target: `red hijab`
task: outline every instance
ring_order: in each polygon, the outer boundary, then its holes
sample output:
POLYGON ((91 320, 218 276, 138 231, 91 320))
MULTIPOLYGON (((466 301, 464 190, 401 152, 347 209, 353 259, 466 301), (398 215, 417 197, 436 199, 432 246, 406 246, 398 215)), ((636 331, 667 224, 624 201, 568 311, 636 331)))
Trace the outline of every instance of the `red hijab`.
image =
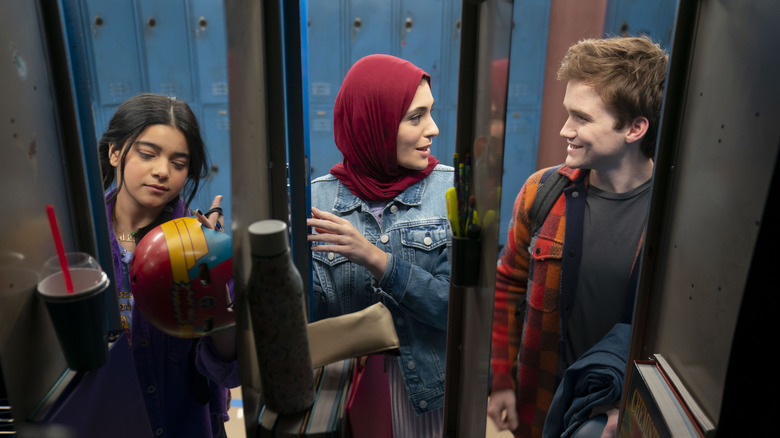
POLYGON ((427 168, 421 171, 408 169, 399 166, 397 160, 397 134, 400 123, 410 106, 421 80, 425 78, 430 84, 430 76, 418 67, 407 61, 393 56, 376 54, 367 56, 356 62, 346 75, 336 99, 334 109, 334 131, 336 144, 344 159, 329 171, 349 188, 354 195, 366 201, 380 201, 392 199, 407 188, 423 179, 431 173, 438 160, 431 154, 427 168))

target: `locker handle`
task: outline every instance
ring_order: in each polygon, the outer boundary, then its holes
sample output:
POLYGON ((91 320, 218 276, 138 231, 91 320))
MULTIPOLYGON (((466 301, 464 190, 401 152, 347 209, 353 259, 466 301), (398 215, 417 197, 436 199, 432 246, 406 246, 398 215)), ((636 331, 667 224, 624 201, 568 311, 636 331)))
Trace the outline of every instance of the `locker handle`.
POLYGON ((360 29, 362 25, 362 19, 359 17, 355 17, 353 22, 353 26, 350 30, 350 37, 354 42, 356 31, 357 33, 360 29))
POLYGON ((402 46, 406 46, 406 39, 405 41, 406 34, 410 32, 412 29, 413 25, 413 21, 411 17, 407 17, 404 22, 404 27, 401 31, 401 42, 402 46))
POLYGON ((93 35, 93 39, 97 39, 97 34, 98 28, 102 27, 103 23, 103 18, 99 15, 95 15, 92 27, 91 27, 93 35))
POLYGON ((196 32, 196 39, 200 39, 200 36, 201 32, 205 32, 206 30, 207 25, 207 21, 205 17, 201 16, 198 20, 198 28, 197 26, 195 30, 196 32))

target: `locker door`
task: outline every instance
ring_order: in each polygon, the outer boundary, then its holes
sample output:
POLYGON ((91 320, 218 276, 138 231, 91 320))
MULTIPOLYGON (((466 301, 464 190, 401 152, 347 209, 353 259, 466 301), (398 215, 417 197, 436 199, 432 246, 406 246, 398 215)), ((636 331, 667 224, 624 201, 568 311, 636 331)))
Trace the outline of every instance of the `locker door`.
MULTIPOLYGON (((224 5, 223 0, 187 0, 188 9, 185 24, 185 34, 193 53, 191 61, 193 69, 194 91, 193 101, 189 103, 194 109, 198 108, 202 133, 211 161, 211 173, 209 178, 201 187, 193 207, 200 208, 204 211, 208 208, 216 195, 223 195, 222 206, 224 213, 224 225, 229 231, 231 224, 231 176, 230 131, 228 109, 227 51, 224 5)), ((187 51, 184 46, 181 51, 187 51)))
POLYGON ((224 226, 229 233, 232 218, 231 183, 231 158, 229 112, 227 104, 210 104, 203 105, 199 112, 198 116, 211 163, 210 175, 208 179, 203 181, 191 208, 199 208, 204 212, 210 207, 211 203, 216 195, 223 195, 222 204, 224 215, 224 226))
MULTIPOLYGON (((454 152, 454 143, 449 148, 447 138, 454 138, 454 124, 446 124, 447 112, 447 99, 444 99, 441 91, 444 62, 441 54, 446 51, 442 45, 443 7, 441 1, 427 1, 401 0, 399 19, 394 23, 392 39, 396 45, 398 56, 409 61, 423 69, 431 76, 432 92, 435 102, 432 115, 440 131, 439 136, 434 141, 433 154, 443 163, 450 163, 454 152), (451 131, 451 135, 447 135, 447 131, 451 131)), ((445 73, 457 75, 457 67, 445 73)))
POLYGON ((314 0, 308 2, 308 29, 309 97, 310 105, 333 105, 337 93, 346 71, 344 64, 341 37, 343 28, 339 26, 342 22, 342 11, 340 2, 331 0, 314 0))
POLYGON ((605 35, 631 35, 635 36, 643 34, 647 35, 653 40, 668 50, 670 49, 671 37, 675 21, 675 15, 677 7, 677 0, 662 0, 651 2, 636 0, 609 0, 607 7, 604 31, 605 35))
POLYGON ((550 7, 550 0, 543 1, 523 1, 515 3, 513 10, 513 26, 510 57, 509 78, 507 89, 507 112, 505 122, 504 169, 502 183, 501 215, 499 233, 499 245, 505 245, 509 223, 512 217, 514 201, 524 182, 536 169, 546 53, 546 44, 541 43, 547 41, 550 7))
POLYGON ((443 13, 443 18, 441 31, 442 57, 442 63, 439 90, 440 103, 445 104, 446 108, 455 109, 457 105, 458 74, 460 54, 461 32, 461 2, 455 2, 447 1, 442 5, 443 13))
POLYGON ((181 0, 173 1, 139 0, 139 18, 138 29, 145 52, 148 77, 148 87, 151 92, 171 96, 175 96, 189 103, 193 98, 190 54, 188 50, 186 14, 185 3, 181 0))
POLYGON ((501 212, 499 234, 499 245, 505 245, 510 222, 512 218, 513 208, 515 199, 526 180, 535 169, 536 165, 538 139, 539 135, 540 112, 538 108, 531 108, 525 109, 515 108, 508 111, 506 121, 504 167, 502 186, 501 212))
POLYGON ((187 26, 187 34, 193 40, 194 52, 194 59, 197 77, 197 98, 202 104, 219 103, 226 104, 228 96, 226 33, 223 0, 191 0, 187 26))
MULTIPOLYGON (((441 31, 443 23, 443 11, 441 1, 402 0, 400 4, 400 18, 391 30, 399 37, 398 56, 409 61, 423 69, 430 75, 434 85, 440 84, 442 60, 442 42, 441 31)), ((433 92, 434 99, 438 100, 438 90, 436 86, 433 92)))
POLYGON ((441 162, 452 165, 452 156, 455 151, 455 145, 457 106, 457 95, 460 49, 460 34, 461 2, 451 2, 447 1, 442 4, 442 17, 441 28, 437 30, 441 36, 440 42, 441 64, 439 78, 434 85, 436 100, 434 115, 440 131, 436 148, 436 155, 441 162))
POLYGON ((333 119, 332 115, 334 102, 344 76, 349 67, 345 58, 345 50, 346 38, 341 38, 349 31, 348 27, 352 23, 345 23, 342 19, 346 16, 343 2, 328 0, 314 0, 308 2, 308 62, 309 84, 309 141, 310 171, 312 179, 327 174, 332 166, 341 161, 341 155, 334 143, 333 132, 333 119))
POLYGON ((134 23, 135 15, 133 3, 125 0, 86 0, 87 15, 85 24, 91 27, 94 74, 97 92, 93 99, 101 104, 118 104, 143 90, 143 66, 140 58, 134 23))
POLYGON ((333 104, 328 105, 311 105, 309 113, 310 149, 310 170, 312 179, 329 173, 331 168, 342 160, 342 155, 336 146, 334 141, 333 122, 333 104))
POLYGON ((385 0, 354 0, 348 2, 346 22, 343 28, 347 31, 349 53, 347 69, 358 60, 367 55, 375 53, 394 54, 390 36, 396 28, 393 23, 396 3, 385 0))

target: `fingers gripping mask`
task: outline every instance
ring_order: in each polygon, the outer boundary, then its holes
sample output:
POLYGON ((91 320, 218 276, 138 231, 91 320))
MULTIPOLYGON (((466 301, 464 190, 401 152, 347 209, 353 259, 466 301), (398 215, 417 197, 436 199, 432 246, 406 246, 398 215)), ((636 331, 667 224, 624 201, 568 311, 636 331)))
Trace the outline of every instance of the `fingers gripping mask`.
POLYGON ((203 227, 197 219, 189 217, 169 221, 154 228, 138 243, 130 268, 131 289, 140 312, 158 329, 172 336, 184 338, 197 338, 234 325, 235 321, 229 285, 232 275, 232 239, 224 233, 203 227))

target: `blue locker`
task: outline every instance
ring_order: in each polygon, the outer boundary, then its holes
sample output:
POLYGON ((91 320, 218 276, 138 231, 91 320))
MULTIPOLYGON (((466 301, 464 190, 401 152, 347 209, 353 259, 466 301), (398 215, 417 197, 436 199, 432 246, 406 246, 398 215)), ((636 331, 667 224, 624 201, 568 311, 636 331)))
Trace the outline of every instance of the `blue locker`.
POLYGON ((332 166, 340 162, 342 157, 340 152, 336 146, 334 141, 333 122, 333 104, 325 104, 323 105, 310 105, 309 116, 310 123, 309 127, 310 139, 310 173, 311 179, 328 174, 332 166))
POLYGON ((508 112, 506 122, 504 165, 504 170, 502 180, 502 194, 500 212, 499 245, 505 245, 513 210, 514 202, 519 192, 526 180, 536 169, 536 162, 539 133, 540 109, 530 107, 526 110, 514 109, 508 112))
POLYGON ((141 58, 137 41, 134 21, 135 13, 134 3, 123 0, 86 0, 85 17, 80 17, 84 28, 91 30, 92 72, 96 88, 92 90, 94 100, 102 105, 118 104, 130 97, 141 92, 144 88, 141 58))
POLYGON ((375 53, 393 54, 398 55, 397 51, 393 51, 392 37, 397 28, 397 2, 384 0, 358 0, 354 1, 347 1, 346 8, 347 13, 342 34, 347 33, 346 47, 348 64, 345 73, 349 67, 364 56, 375 53))
POLYGON ((191 46, 194 88, 193 108, 199 108, 198 118, 201 124, 201 129, 211 162, 210 176, 199 189, 199 194, 193 202, 193 208, 208 209, 215 195, 223 195, 222 206, 224 214, 224 223, 228 230, 232 223, 230 123, 229 119, 228 102, 227 51, 224 5, 222 0, 189 0, 185 27, 185 31, 191 46))
POLYGON ((342 159, 334 143, 332 112, 334 102, 344 76, 354 62, 369 54, 382 53, 398 56, 409 60, 427 71, 432 77, 432 92, 436 102, 433 114, 441 132, 434 142, 434 155, 443 163, 451 163, 454 150, 455 122, 454 112, 457 101, 457 82, 460 41, 460 2, 441 1, 367 0, 310 0, 308 4, 308 42, 311 176, 315 177, 325 174, 342 159))
POLYGON ((187 29, 192 41, 196 80, 196 91, 197 99, 203 104, 219 103, 226 106, 228 101, 227 49, 224 5, 222 0, 191 0, 189 14, 187 18, 187 29))
POLYGON ((443 163, 452 165, 452 157, 455 150, 455 117, 449 118, 450 114, 457 104, 457 88, 449 90, 445 88, 448 83, 442 80, 445 76, 457 79, 460 38, 451 39, 451 31, 460 15, 458 7, 454 20, 452 16, 453 9, 445 9, 443 3, 451 4, 455 2, 402 0, 400 4, 401 14, 396 28, 398 55, 420 67, 431 76, 432 92, 435 102, 432 115, 438 126, 440 133, 434 140, 433 154, 443 163), (454 63, 453 62, 451 47, 457 41, 454 63))
POLYGON ((223 195, 222 205, 226 227, 230 226, 232 217, 231 212, 231 167, 230 128, 228 106, 226 102, 222 104, 207 104, 202 106, 198 115, 205 143, 208 149, 211 166, 209 178, 203 181, 197 196, 193 202, 192 209, 198 208, 205 212, 210 207, 211 203, 216 195, 223 195))
POLYGON ((188 45, 189 30, 186 25, 185 3, 181 0, 161 2, 156 0, 139 0, 139 12, 138 29, 143 46, 147 70, 149 91, 165 95, 175 96, 187 102, 193 102, 191 70, 192 63, 189 54, 188 45))
MULTIPOLYGON (((398 40, 395 44, 399 48, 398 55, 420 67, 430 75, 434 85, 440 84, 443 46, 441 29, 444 25, 441 1, 401 0, 400 4, 402 13, 391 36, 398 40)), ((438 94, 433 97, 437 99, 438 94)))
POLYGON ((609 0, 607 7, 604 31, 605 35, 638 35, 645 34, 664 48, 670 50, 671 38, 674 26, 677 6, 677 0, 662 0, 650 2, 639 0, 609 0))
MULTIPOLYGON (((309 39, 308 62, 309 68, 308 75, 309 103, 313 106, 329 106, 326 112, 330 113, 334 100, 346 71, 344 67, 346 63, 341 45, 341 26, 343 9, 340 1, 309 1, 308 6, 308 33, 309 39)), ((320 123, 318 118, 316 123, 320 123)))
POLYGON ((551 0, 539 1, 515 1, 513 12, 513 28, 510 53, 509 80, 507 87, 507 111, 505 123, 504 161, 499 238, 499 246, 506 244, 509 223, 512 217, 513 203, 524 182, 536 169, 540 119, 550 10, 551 0))
POLYGON ((440 131, 438 138, 434 142, 434 152, 441 162, 452 165, 452 157, 455 151, 455 142, 457 115, 458 85, 458 75, 460 55, 461 31, 461 2, 444 1, 442 5, 444 18, 441 30, 441 73, 438 80, 433 84, 433 91, 436 102, 433 113, 440 131))

